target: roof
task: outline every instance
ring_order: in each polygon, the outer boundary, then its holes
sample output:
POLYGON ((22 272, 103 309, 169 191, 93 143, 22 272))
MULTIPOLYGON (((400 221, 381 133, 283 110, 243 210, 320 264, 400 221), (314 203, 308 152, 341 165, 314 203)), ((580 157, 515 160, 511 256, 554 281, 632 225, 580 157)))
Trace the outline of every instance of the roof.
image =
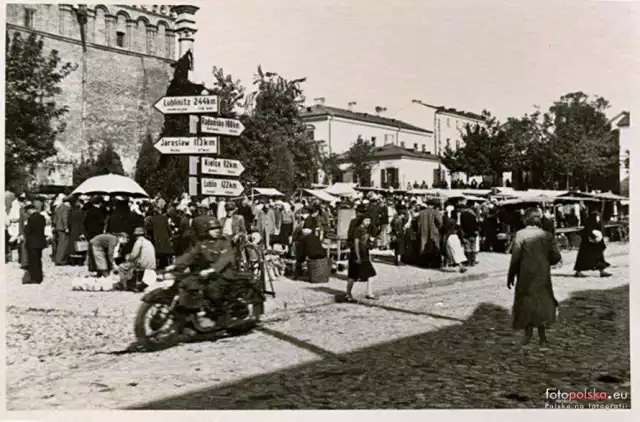
MULTIPOLYGON (((393 144, 387 144, 379 147, 375 147, 372 156, 372 160, 378 160, 405 157, 437 161, 441 161, 439 157, 435 155, 412 150, 393 144)), ((338 161, 348 161, 348 152, 346 152, 337 156, 338 161)))
POLYGON ((485 119, 483 116, 472 112, 470 112, 454 109, 456 108, 449 108, 442 106, 438 106, 440 107, 436 107, 436 112, 439 113, 443 113, 443 112, 460 116, 477 120, 481 120, 484 121, 485 119))
POLYGON ((434 133, 430 130, 418 127, 396 119, 386 117, 378 116, 374 114, 362 113, 334 107, 322 105, 313 105, 315 106, 306 107, 301 113, 302 120, 316 117, 331 116, 344 118, 345 119, 354 120, 408 130, 425 133, 434 133))
POLYGON ((303 192, 313 196, 326 202, 333 203, 334 203, 340 200, 336 197, 330 194, 324 189, 303 189, 303 192))
POLYGON ((272 188, 253 188, 252 190, 252 194, 262 195, 267 196, 285 196, 285 195, 276 189, 272 188))

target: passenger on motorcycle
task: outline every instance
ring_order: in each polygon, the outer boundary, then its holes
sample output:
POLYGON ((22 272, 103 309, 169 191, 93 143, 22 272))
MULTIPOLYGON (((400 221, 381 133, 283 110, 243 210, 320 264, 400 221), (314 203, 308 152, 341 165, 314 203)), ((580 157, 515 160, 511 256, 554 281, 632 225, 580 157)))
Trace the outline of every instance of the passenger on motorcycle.
POLYGON ((207 283, 203 293, 212 301, 217 313, 216 317, 220 317, 227 287, 227 282, 221 277, 216 277, 215 274, 223 274, 233 266, 236 256, 229 239, 222 235, 220 223, 216 218, 210 217, 194 223, 198 239, 196 243, 188 252, 177 258, 172 266, 167 267, 168 272, 174 270, 181 271, 189 268, 191 273, 195 274, 195 277, 187 278, 184 282, 189 284, 198 283, 202 275, 207 276, 207 283))

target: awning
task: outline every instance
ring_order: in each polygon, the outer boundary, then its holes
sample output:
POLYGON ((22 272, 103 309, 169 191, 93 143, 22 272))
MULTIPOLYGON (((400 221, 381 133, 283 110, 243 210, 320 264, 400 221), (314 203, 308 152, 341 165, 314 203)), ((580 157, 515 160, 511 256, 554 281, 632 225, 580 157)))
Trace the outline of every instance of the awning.
POLYGON ((274 188, 252 188, 251 195, 257 195, 270 197, 285 196, 285 195, 276 189, 274 188))
POLYGON ((349 197, 357 195, 357 191, 354 189, 356 185, 353 183, 335 183, 335 184, 325 189, 326 192, 332 195, 337 196, 345 196, 349 197))
POLYGON ((339 198, 336 197, 328 193, 323 189, 302 189, 302 191, 326 202, 332 203, 332 204, 339 201, 339 198))

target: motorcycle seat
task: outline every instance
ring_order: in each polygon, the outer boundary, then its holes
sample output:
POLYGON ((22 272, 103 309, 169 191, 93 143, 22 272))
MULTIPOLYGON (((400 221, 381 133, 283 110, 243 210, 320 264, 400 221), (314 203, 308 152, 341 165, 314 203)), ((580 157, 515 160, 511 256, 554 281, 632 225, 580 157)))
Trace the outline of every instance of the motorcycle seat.
POLYGON ((222 278, 232 281, 246 281, 253 280, 254 276, 253 272, 239 271, 230 269, 221 274, 222 278))

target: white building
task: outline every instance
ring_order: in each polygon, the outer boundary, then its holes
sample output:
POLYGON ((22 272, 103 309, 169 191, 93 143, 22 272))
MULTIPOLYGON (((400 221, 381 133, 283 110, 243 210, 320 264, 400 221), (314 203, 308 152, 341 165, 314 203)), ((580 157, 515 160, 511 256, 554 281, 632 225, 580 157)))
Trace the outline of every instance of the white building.
POLYGON ((305 108, 301 114, 302 119, 308 126, 309 136, 318 141, 324 141, 325 152, 332 154, 341 154, 349 150, 352 144, 360 137, 364 140, 370 142, 375 146, 393 145, 414 150, 428 154, 434 154, 436 145, 434 141, 433 132, 392 118, 384 117, 375 113, 371 114, 359 112, 353 110, 327 106, 322 101, 318 104, 305 108))
POLYGON ((444 108, 446 107, 438 107, 434 113, 435 129, 435 137, 437 148, 437 154, 442 155, 447 146, 453 150, 461 148, 464 144, 462 137, 466 126, 469 125, 472 127, 479 125, 484 126, 485 122, 483 117, 474 113, 444 108))
MULTIPOLYGON (((441 174, 450 185, 451 181, 447 174, 446 168, 442 166, 439 157, 429 153, 408 149, 392 144, 377 147, 372 155, 370 187, 407 189, 408 185, 412 186, 416 183, 421 186, 424 182, 430 189, 440 178, 441 174)), ((342 182, 354 182, 362 184, 367 184, 363 181, 355 180, 347 154, 343 153, 338 156, 338 164, 343 173, 342 182)))

